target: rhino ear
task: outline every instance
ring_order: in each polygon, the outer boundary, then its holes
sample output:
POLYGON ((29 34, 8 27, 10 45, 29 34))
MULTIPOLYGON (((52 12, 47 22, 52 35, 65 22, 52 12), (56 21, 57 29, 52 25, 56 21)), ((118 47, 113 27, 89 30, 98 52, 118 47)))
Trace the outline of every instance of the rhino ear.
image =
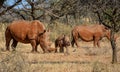
POLYGON ((43 32, 39 34, 39 36, 43 35, 46 31, 45 29, 43 32))

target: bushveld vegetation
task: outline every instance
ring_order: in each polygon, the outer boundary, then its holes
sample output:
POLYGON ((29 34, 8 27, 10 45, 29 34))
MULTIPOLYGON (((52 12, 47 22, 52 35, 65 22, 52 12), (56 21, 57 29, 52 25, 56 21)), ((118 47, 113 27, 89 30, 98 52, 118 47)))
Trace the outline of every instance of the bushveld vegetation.
POLYGON ((116 42, 113 40, 114 36, 114 34, 119 33, 120 29, 120 1, 118 0, 10 0, 1 0, 0 3, 0 55, 0 72, 63 72, 114 72, 120 72, 120 64, 119 66, 120 60, 120 45, 119 47, 120 41, 119 36, 116 42), (15 52, 9 51, 11 52, 5 52, 5 40, 4 33, 7 26, 9 22, 11 22, 15 20, 22 20, 20 19, 27 20, 39 20, 43 22, 47 29, 50 29, 51 31, 50 39, 53 43, 52 42, 52 47, 54 47, 54 41, 60 34, 65 34, 71 37, 70 33, 72 29, 75 25, 84 24, 94 24, 98 23, 102 24, 107 27, 111 30, 111 37, 109 42, 106 38, 105 38, 100 41, 101 48, 94 48, 92 42, 85 42, 81 41, 79 42, 80 46, 80 48, 76 48, 69 47, 70 55, 66 56, 62 53, 49 53, 43 54, 43 53, 40 47, 39 48, 40 53, 36 54, 30 53, 31 49, 31 46, 29 45, 19 43, 17 47, 17 51, 15 52), (113 63, 115 64, 110 64, 113 63))

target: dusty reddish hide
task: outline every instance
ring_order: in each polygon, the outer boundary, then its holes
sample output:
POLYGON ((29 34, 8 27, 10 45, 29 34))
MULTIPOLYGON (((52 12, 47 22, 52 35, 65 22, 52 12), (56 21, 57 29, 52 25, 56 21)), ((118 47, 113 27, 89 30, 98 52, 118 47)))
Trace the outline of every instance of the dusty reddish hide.
POLYGON ((64 52, 64 46, 66 48, 66 52, 68 55, 68 46, 70 46, 70 40, 68 36, 64 35, 60 35, 55 41, 55 48, 56 48, 55 52, 57 52, 57 47, 60 47, 60 51, 59 49, 60 52, 64 52))
POLYGON ((48 45, 47 42, 47 34, 46 36, 47 32, 48 31, 46 31, 44 26, 40 21, 36 20, 32 21, 18 20, 19 21, 14 21, 10 24, 8 26, 6 29, 5 33, 6 45, 6 50, 10 50, 9 45, 10 45, 10 41, 13 40, 11 47, 12 47, 14 51, 18 43, 19 42, 28 44, 29 42, 32 46, 32 52, 37 52, 37 46, 40 44, 41 47, 44 52, 47 52, 48 45))
POLYGON ((48 29, 44 36, 46 36, 47 45, 50 47, 52 45, 52 41, 50 41, 50 36, 51 32, 50 29, 48 29))
POLYGON ((95 48, 97 44, 98 47, 100 47, 99 41, 104 37, 107 37, 110 41, 110 30, 105 27, 105 26, 99 24, 96 24, 92 25, 85 25, 75 26, 71 32, 72 34, 72 42, 71 40, 72 47, 73 47, 75 43, 77 47, 79 47, 78 42, 79 37, 81 40, 88 42, 91 41, 95 42, 94 43, 95 48))
POLYGON ((48 29, 44 36, 46 36, 46 38, 47 44, 49 48, 48 49, 47 48, 48 52, 53 52, 57 49, 56 48, 52 48, 51 45, 52 45, 52 41, 50 41, 50 37, 51 31, 48 29))

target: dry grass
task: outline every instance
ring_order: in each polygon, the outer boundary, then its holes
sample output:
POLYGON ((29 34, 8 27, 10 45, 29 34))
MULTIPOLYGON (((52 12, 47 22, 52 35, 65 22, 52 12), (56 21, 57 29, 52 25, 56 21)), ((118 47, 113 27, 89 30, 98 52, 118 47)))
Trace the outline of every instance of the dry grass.
MULTIPOLYGON (((75 48, 69 47, 69 49, 70 55, 67 55, 67 56, 63 53, 49 53, 43 54, 42 49, 39 47, 38 49, 40 53, 32 53, 30 52, 32 48, 31 49, 31 45, 27 44, 25 44, 19 43, 17 47, 16 52, 11 52, 13 51, 8 52, 4 51, 5 49, 5 44, 4 33, 6 26, 7 25, 1 24, 0 27, 0 72, 120 72, 120 45, 119 47, 120 41, 120 37, 117 41, 118 53, 118 64, 111 64, 111 57, 112 53, 110 43, 105 39, 104 38, 101 42, 101 48, 94 48, 92 42, 84 42, 80 41, 79 43, 81 47, 79 48, 75 48)), ((60 25, 59 27, 58 25, 54 32, 54 30, 52 30, 51 36, 51 40, 54 41, 55 37, 56 37, 60 34, 64 33, 69 35, 70 32, 72 28, 68 26, 64 25, 60 25), (63 30, 62 28, 63 26, 63 30)), ((52 47, 54 47, 54 43, 53 42, 52 47)))

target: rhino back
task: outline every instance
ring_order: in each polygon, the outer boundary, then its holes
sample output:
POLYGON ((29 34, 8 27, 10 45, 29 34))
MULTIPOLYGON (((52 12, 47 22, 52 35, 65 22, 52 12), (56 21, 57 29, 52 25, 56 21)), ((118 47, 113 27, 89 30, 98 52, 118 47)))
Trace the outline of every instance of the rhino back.
POLYGON ((103 36, 102 33, 103 35, 102 27, 99 25, 81 25, 75 28, 78 33, 80 38, 85 41, 92 41, 94 37, 95 36, 99 36, 99 37, 103 36))

